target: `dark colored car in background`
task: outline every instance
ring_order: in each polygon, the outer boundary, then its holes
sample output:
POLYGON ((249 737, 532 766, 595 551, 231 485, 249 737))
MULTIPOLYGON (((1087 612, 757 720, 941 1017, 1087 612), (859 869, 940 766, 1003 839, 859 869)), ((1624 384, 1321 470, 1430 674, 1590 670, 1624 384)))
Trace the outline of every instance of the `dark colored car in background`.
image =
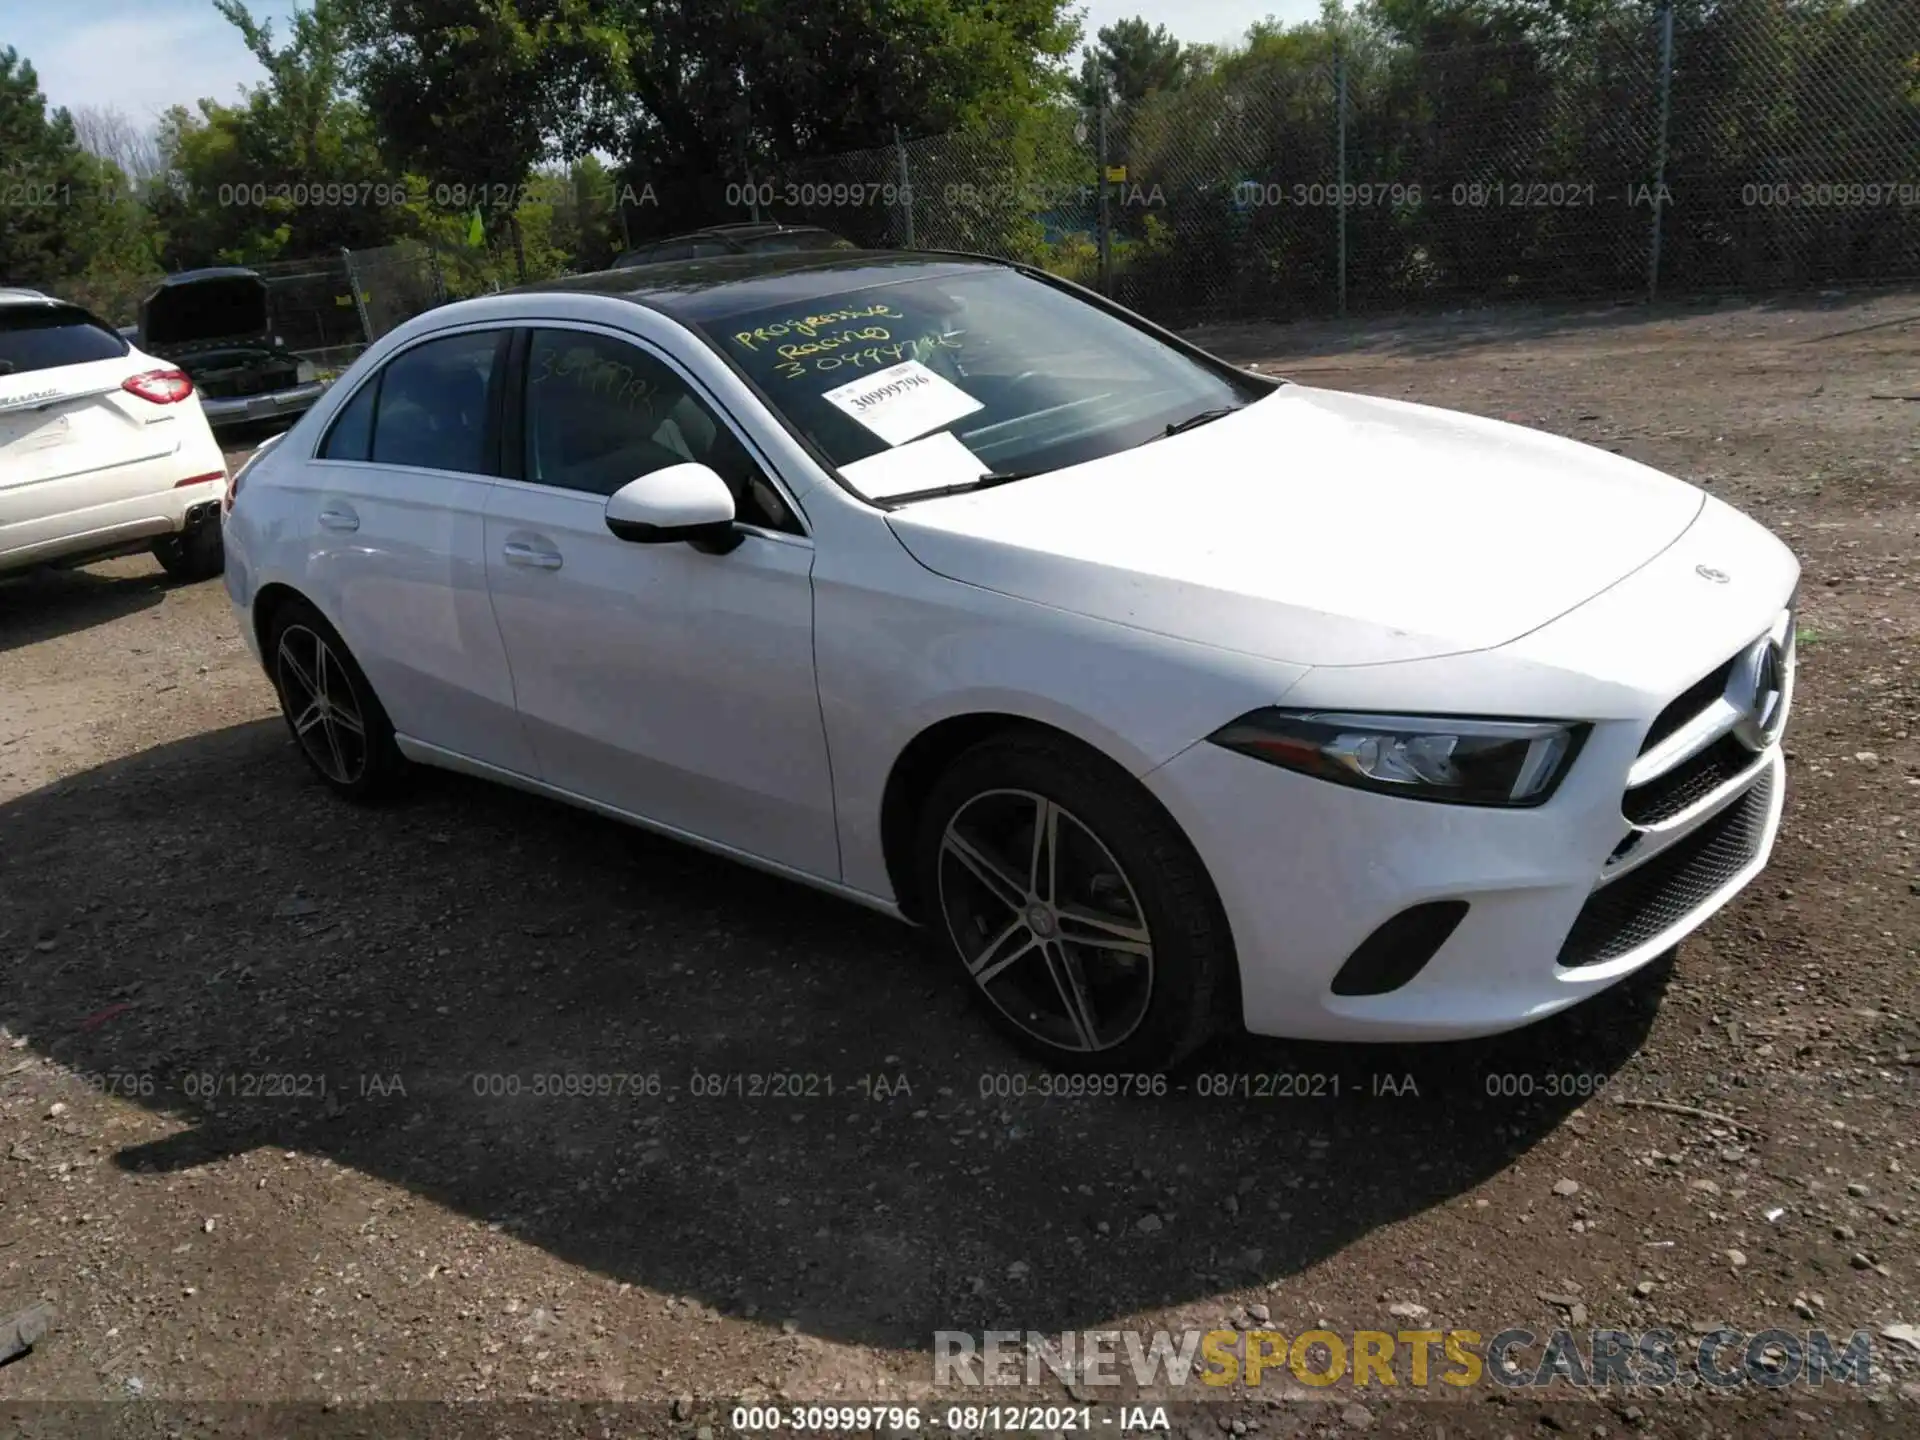
POLYGON ((216 267, 169 275, 142 304, 136 342, 143 351, 171 361, 187 372, 200 392, 206 418, 215 426, 267 420, 304 413, 327 388, 313 365, 286 348, 273 329, 266 282, 258 273, 242 267, 216 267))
POLYGON ((822 227, 786 225, 774 222, 745 222, 710 227, 654 241, 624 253, 615 260, 613 269, 727 255, 856 248, 850 240, 822 227))

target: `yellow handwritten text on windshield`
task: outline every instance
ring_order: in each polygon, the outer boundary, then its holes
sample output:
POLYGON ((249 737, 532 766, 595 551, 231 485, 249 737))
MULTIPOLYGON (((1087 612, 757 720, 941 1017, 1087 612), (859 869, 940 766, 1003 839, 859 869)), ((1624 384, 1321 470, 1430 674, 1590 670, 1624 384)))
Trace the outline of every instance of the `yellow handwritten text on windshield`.
POLYGON ((825 353, 813 353, 811 346, 807 352, 786 356, 784 346, 780 358, 773 367, 776 374, 785 379, 798 379, 810 373, 825 373, 841 369, 883 368, 911 360, 925 361, 940 350, 960 350, 962 346, 958 331, 894 341, 891 336, 873 337, 876 343, 853 347, 837 347, 825 353))
POLYGON ((823 330, 846 324, 878 317, 901 319, 907 318, 886 303, 876 303, 862 307, 850 307, 824 313, 799 315, 732 334, 733 341, 749 352, 757 352, 760 347, 794 335, 814 338, 823 330))

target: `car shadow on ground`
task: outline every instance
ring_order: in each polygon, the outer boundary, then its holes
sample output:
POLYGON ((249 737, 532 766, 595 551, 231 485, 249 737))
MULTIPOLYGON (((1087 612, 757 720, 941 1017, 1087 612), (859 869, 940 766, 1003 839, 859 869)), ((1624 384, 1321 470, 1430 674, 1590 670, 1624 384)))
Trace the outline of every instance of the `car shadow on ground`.
POLYGON ((156 561, 148 560, 151 571, 135 574, 102 574, 86 569, 41 569, 0 577, 0 654, 113 621, 162 602, 171 583, 156 561))
POLYGON ((1635 1052, 1659 1003, 1664 966, 1531 1030, 1487 1042, 1389 1050, 1234 1042, 1162 1095, 1045 1096, 1048 1078, 1004 1048, 914 932, 843 902, 556 805, 455 777, 429 776, 398 806, 368 811, 335 800, 307 776, 278 721, 257 721, 151 750, 0 804, 0 1023, 77 1072, 153 1075, 151 1105, 185 1128, 115 1156, 127 1169, 179 1171, 258 1147, 299 1148, 396 1184, 602 1274, 841 1341, 925 1348, 935 1328, 1080 1326, 1296 1274, 1375 1228, 1455 1199, 1524 1154, 1580 1101, 1545 1095, 1547 1075, 1606 1076, 1635 1052))

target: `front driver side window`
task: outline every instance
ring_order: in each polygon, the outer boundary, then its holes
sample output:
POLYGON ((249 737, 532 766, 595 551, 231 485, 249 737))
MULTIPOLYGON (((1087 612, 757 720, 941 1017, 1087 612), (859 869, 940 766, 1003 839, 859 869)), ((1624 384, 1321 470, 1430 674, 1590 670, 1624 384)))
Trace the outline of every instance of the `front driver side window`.
POLYGON ((797 529, 784 503, 740 441, 673 369, 630 343, 599 334, 562 330, 535 330, 528 353, 525 410, 525 479, 535 482, 607 497, 634 479, 675 464, 697 461, 715 470, 733 490, 739 520, 768 529, 797 529))

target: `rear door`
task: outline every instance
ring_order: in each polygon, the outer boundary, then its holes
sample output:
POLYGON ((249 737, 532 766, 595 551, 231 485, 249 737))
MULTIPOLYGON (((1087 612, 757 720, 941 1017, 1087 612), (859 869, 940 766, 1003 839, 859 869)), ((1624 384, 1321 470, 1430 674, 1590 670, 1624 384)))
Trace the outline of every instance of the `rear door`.
POLYGON ((496 470, 499 369, 508 331, 485 326, 432 336, 402 350, 359 386, 331 421, 312 463, 289 472, 310 540, 306 588, 345 638, 400 735, 517 774, 535 769, 514 704, 512 682, 488 595, 482 541, 485 508, 496 470))
POLYGON ((120 336, 77 307, 55 304, 0 305, 0 553, 87 528, 83 512, 144 494, 158 483, 149 462, 171 455, 181 445, 182 428, 177 407, 157 405, 122 389, 122 382, 143 367, 144 358, 120 336))

